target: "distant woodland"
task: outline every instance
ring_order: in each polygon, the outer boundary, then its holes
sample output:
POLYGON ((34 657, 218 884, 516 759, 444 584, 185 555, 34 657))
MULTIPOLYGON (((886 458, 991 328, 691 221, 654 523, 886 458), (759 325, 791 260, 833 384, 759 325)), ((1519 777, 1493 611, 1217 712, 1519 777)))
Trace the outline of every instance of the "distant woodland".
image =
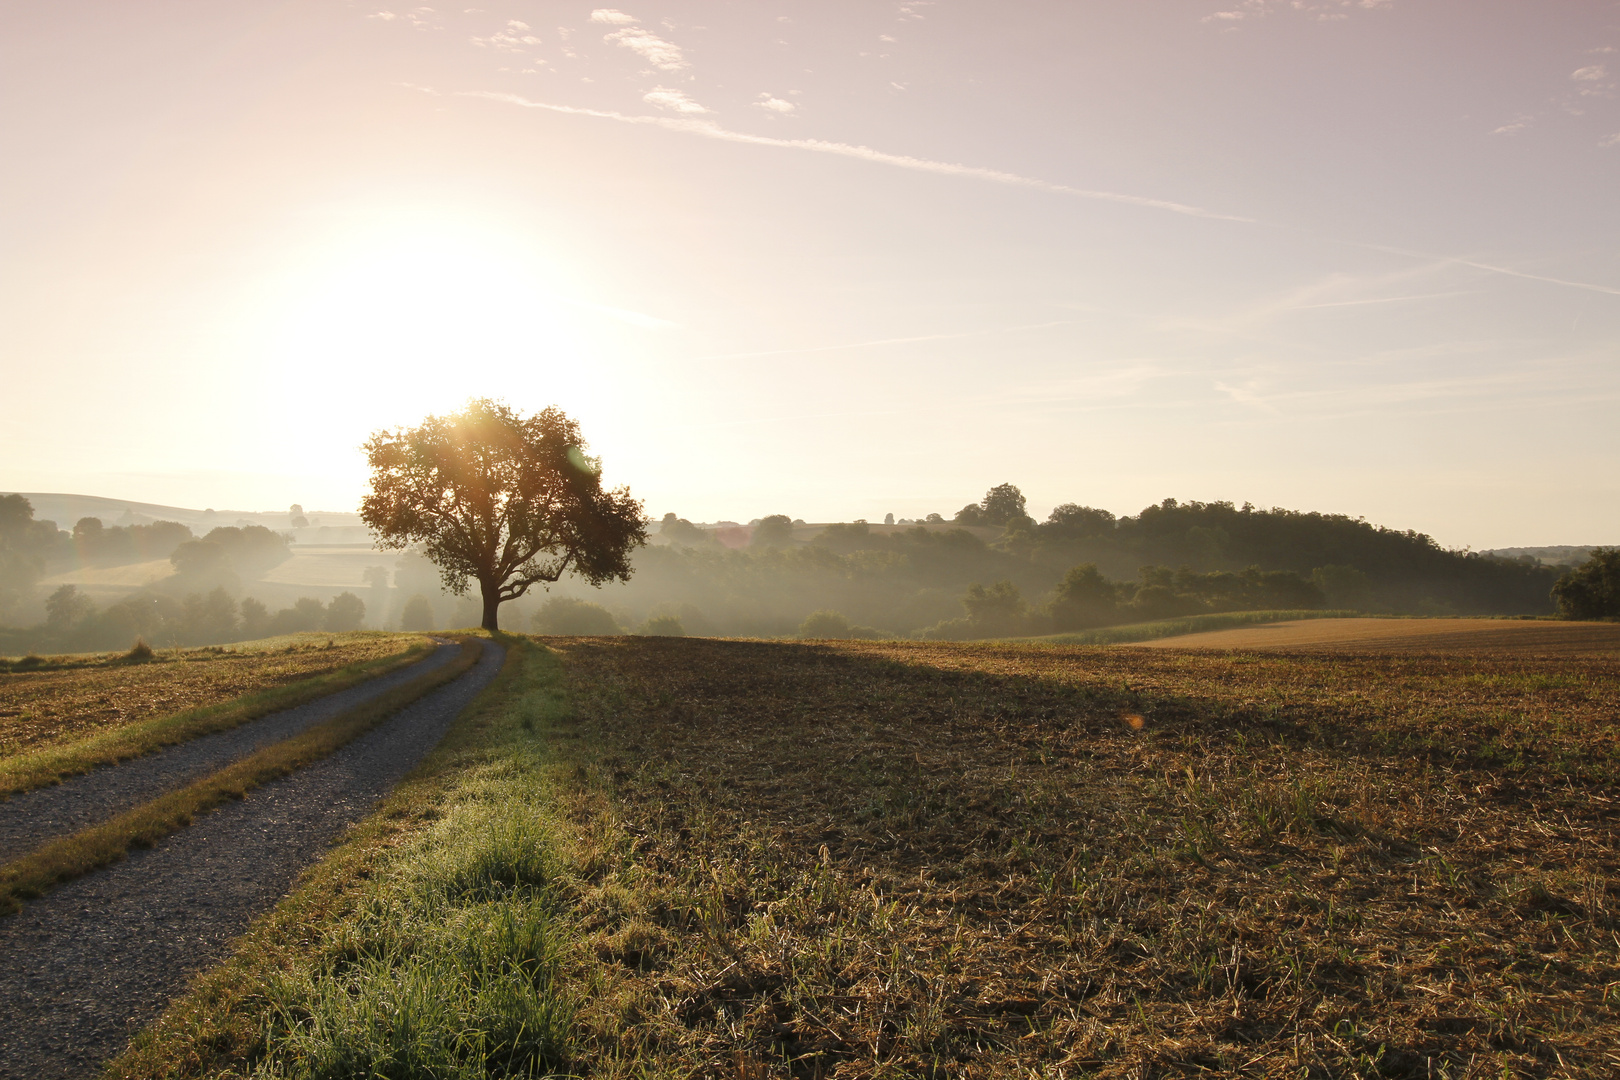
POLYGON ((80 519, 70 531, 59 529, 54 522, 34 520, 32 506, 20 495, 0 496, 0 653, 36 649, 87 651, 126 649, 137 639, 163 646, 213 644, 302 631, 360 629, 364 620, 364 602, 350 592, 329 599, 303 598, 276 613, 244 592, 244 584, 291 557, 289 536, 258 525, 219 527, 197 538, 187 526, 170 521, 109 527, 95 517, 80 519), (69 583, 50 587, 43 597, 44 621, 15 627, 18 614, 39 605, 39 580, 73 567, 109 567, 167 559, 174 572, 159 585, 138 590, 102 607, 69 583))
POLYGON ((702 529, 671 514, 654 528, 656 544, 638 554, 636 576, 627 584, 597 593, 569 592, 571 601, 594 599, 630 626, 650 613, 677 617, 686 633, 776 636, 796 634, 809 614, 838 617, 856 633, 961 638, 1044 634, 1201 613, 1250 610, 1329 608, 1393 614, 1552 614, 1551 590, 1561 572, 1530 558, 1508 560, 1444 549, 1425 534, 1392 530, 1344 516, 1168 499, 1129 517, 1071 503, 1059 506, 1042 522, 1028 516, 1020 489, 1005 483, 951 516, 880 526, 859 521, 825 526, 808 535, 782 514, 734 530, 702 529))
MULTIPOLYGON (((881 525, 860 521, 813 527, 778 514, 743 525, 698 526, 671 513, 652 525, 629 582, 596 590, 567 582, 503 609, 503 626, 554 633, 634 632, 739 636, 894 636, 968 638, 1048 634, 1201 613, 1279 609, 1333 609, 1415 615, 1544 615, 1556 612, 1555 587, 1564 576, 1569 610, 1603 617, 1605 579, 1598 570, 1548 566, 1530 555, 1510 559, 1445 549, 1423 533, 1391 530, 1348 516, 1167 499, 1130 517, 1067 502, 1039 522, 1028 515, 1020 489, 1005 483, 951 515, 881 525)), ((0 628, 0 652, 126 649, 137 635, 156 645, 217 643, 299 630, 345 630, 367 625, 424 629, 477 623, 469 604, 438 592, 435 569, 415 554, 367 574, 370 588, 269 610, 250 595, 255 578, 292 555, 289 536, 258 526, 216 528, 199 537, 173 521, 110 527, 90 517, 66 530, 35 518, 26 498, 0 496, 0 628), (39 585, 65 567, 116 564, 169 559, 173 574, 101 607, 70 585, 39 585)))

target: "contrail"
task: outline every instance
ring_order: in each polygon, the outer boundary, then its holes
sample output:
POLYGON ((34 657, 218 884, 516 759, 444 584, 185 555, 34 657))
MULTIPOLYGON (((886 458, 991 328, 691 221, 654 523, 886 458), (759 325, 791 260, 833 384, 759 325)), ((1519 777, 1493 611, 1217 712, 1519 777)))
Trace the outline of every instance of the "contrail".
POLYGON ((457 96, 475 97, 559 113, 612 120, 622 123, 649 126, 729 142, 803 150, 853 158, 924 172, 973 178, 1013 186, 1088 199, 1112 202, 1209 219, 1253 223, 1253 218, 1222 214, 1175 202, 1057 184, 1004 171, 887 153, 863 146, 812 139, 785 139, 747 134, 726 129, 710 121, 643 115, 635 115, 532 101, 515 94, 483 91, 462 91, 457 96))
MULTIPOLYGON (((893 154, 858 145, 812 139, 786 139, 742 133, 726 129, 710 121, 623 113, 532 101, 515 94, 486 91, 458 91, 455 96, 474 97, 563 114, 612 120, 621 123, 653 127, 723 141, 824 153, 924 172, 978 179, 1000 184, 1091 200, 1106 201, 1200 218, 1258 225, 1269 224, 1250 217, 1218 213, 1182 203, 1058 184, 999 170, 893 154)), ((1505 276, 1575 288, 1620 297, 1620 288, 1539 275, 1455 256, 1433 255, 1387 246, 1318 236, 1320 240, 1408 258, 1442 261, 1505 276)))

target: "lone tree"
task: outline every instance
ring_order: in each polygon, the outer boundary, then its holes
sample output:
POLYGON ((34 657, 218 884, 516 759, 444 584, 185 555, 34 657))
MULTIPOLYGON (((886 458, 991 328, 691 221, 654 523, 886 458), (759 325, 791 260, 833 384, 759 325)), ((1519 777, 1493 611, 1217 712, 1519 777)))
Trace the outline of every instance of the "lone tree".
POLYGON ((361 518, 377 534, 379 547, 400 549, 416 543, 439 569, 444 588, 463 596, 476 580, 483 600, 482 627, 497 630, 499 604, 524 595, 535 583, 552 583, 570 571, 594 585, 630 577, 629 552, 646 540, 642 505, 626 488, 602 489, 599 460, 587 456, 578 424, 553 406, 527 418, 498 401, 479 398, 449 416, 429 416, 418 427, 376 432, 364 446, 371 469, 371 493, 362 501, 361 518))

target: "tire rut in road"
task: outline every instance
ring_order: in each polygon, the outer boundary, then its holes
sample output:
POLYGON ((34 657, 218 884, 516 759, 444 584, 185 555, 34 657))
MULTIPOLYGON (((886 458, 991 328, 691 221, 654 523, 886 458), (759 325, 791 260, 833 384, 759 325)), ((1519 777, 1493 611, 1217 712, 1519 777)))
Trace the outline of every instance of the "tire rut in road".
POLYGON ((487 641, 481 659, 464 677, 422 698, 324 760, 200 818, 194 825, 115 865, 67 885, 0 922, 0 997, 8 1012, 0 1031, 0 1078, 54 1080, 95 1075, 99 1063, 119 1052, 136 1027, 154 1018, 195 972, 220 960, 250 921, 284 896, 302 870, 319 859, 346 827, 360 820, 440 740, 454 718, 498 673, 505 650, 487 641))
POLYGON ((19 857, 48 842, 109 819, 162 794, 210 774, 264 746, 286 739, 453 660, 459 648, 453 644, 443 644, 417 663, 297 707, 276 712, 228 730, 199 737, 149 754, 67 779, 62 784, 33 790, 0 803, 0 863, 19 857))

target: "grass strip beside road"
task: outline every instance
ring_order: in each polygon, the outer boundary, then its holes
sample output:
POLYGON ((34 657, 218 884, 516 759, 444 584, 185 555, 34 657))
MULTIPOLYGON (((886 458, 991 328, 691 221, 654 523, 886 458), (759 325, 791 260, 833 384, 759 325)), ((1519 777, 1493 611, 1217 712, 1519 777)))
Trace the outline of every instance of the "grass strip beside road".
POLYGON ((1063 646, 1127 644, 1197 633, 1278 622, 1310 619, 1364 617, 1363 613, 1346 610, 1264 610, 1196 615, 1179 618, 1138 623, 1030 638, 1004 639, 1022 644, 1063 646))
POLYGON ((255 788, 325 758, 415 700, 461 676, 475 664, 484 647, 482 641, 468 637, 456 659, 378 697, 355 706, 331 720, 261 750, 213 774, 102 823, 47 844, 0 867, 0 915, 18 911, 23 901, 37 898, 54 887, 121 859, 131 847, 149 847, 230 799, 239 799, 255 788))
POLYGON ((556 815, 556 792, 564 784, 546 744, 567 713, 563 672, 556 655, 528 641, 501 635, 507 658, 495 681, 463 712, 440 745, 277 906, 248 929, 232 957, 204 975, 105 1069, 107 1078, 183 1078, 226 1075, 329 1076, 548 1076, 566 1063, 574 1000, 560 989, 558 967, 569 946, 559 915, 569 905, 567 860, 557 858, 565 825, 556 815))
POLYGON ((0 800, 57 783, 65 778, 138 757, 203 736, 228 730, 278 711, 294 708, 392 672, 423 659, 435 646, 425 639, 399 653, 349 665, 332 672, 239 697, 229 701, 189 709, 111 730, 77 741, 0 760, 0 800))

